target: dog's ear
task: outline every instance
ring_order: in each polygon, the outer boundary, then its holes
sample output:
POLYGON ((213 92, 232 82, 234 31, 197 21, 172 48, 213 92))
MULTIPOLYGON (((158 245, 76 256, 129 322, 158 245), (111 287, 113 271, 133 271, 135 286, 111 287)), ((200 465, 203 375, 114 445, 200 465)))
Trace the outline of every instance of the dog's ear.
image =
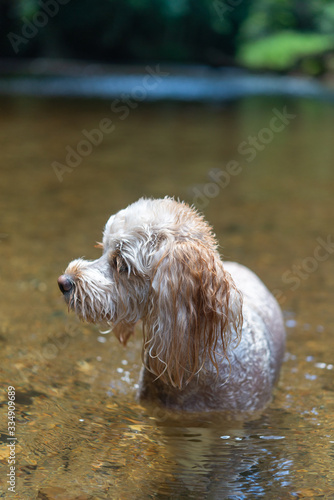
POLYGON ((218 371, 219 356, 216 351, 218 342, 220 356, 226 356, 227 348, 233 337, 239 338, 242 323, 241 308, 241 298, 229 273, 225 272, 221 261, 217 252, 198 241, 176 242, 164 255, 156 265, 150 292, 147 313, 143 323, 144 329, 144 362, 147 368, 164 382, 181 389, 202 369, 206 359, 210 360, 218 371), (234 288, 233 299, 231 292, 234 288))

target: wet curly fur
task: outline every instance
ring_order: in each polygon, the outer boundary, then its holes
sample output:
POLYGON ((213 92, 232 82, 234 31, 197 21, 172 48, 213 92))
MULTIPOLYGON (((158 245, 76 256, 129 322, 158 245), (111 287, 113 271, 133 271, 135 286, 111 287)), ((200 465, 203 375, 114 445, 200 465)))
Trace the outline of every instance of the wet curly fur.
POLYGON ((209 225, 197 212, 186 204, 167 198, 158 200, 142 199, 110 217, 106 225, 102 243, 98 245, 104 250, 102 256, 94 261, 78 259, 70 263, 65 272, 59 279, 59 285, 69 306, 84 320, 93 323, 106 322, 111 325, 116 336, 125 346, 138 321, 143 320, 143 365, 138 396, 142 399, 156 400, 168 407, 189 410, 224 410, 251 411, 262 408, 270 399, 272 387, 277 379, 284 350, 284 327, 279 306, 271 294, 252 272, 236 263, 223 263, 218 252, 216 240, 209 225))

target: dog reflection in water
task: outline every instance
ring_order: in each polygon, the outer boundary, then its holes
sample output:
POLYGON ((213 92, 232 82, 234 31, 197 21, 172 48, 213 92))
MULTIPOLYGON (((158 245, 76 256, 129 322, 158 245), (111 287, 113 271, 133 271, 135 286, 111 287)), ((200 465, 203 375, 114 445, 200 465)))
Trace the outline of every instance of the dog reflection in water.
POLYGON ((95 323, 108 323, 121 343, 125 345, 134 331, 136 323, 141 319, 143 330, 143 364, 139 385, 139 398, 161 404, 168 408, 192 411, 224 410, 236 412, 251 412, 262 409, 270 400, 273 387, 278 378, 284 352, 285 332, 281 311, 276 300, 256 275, 244 266, 233 262, 222 262, 217 247, 217 242, 210 226, 192 207, 169 198, 159 199, 141 199, 110 217, 104 229, 101 258, 93 261, 78 259, 71 262, 63 275, 58 278, 58 284, 69 307, 83 320, 95 323))

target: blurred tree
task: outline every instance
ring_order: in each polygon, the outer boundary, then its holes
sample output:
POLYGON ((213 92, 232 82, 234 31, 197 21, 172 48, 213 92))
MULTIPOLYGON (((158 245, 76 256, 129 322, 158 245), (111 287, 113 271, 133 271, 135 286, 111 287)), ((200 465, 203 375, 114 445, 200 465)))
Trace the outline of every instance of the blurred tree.
POLYGON ((239 45, 236 56, 240 64, 256 69, 270 68, 276 70, 287 70, 298 67, 309 73, 316 74, 320 73, 324 70, 322 55, 334 50, 334 5, 332 1, 324 0, 309 0, 305 2, 301 0, 254 0, 249 11, 249 15, 240 28, 239 37, 239 45))
POLYGON ((227 4, 220 0, 37 0, 0 0, 2 11, 1 19, 3 28, 0 36, 1 54, 21 57, 30 56, 52 56, 72 57, 110 61, 162 60, 216 64, 232 64, 234 60, 236 36, 241 22, 245 20, 251 0, 243 0, 241 7, 230 6, 238 0, 228 0, 227 4), (53 9, 56 3, 57 15, 49 15, 46 25, 38 27, 36 34, 25 43, 18 40, 27 24, 33 26, 43 21, 42 14, 53 9), (10 44, 17 37, 16 51, 10 51, 10 44), (7 40, 9 32, 13 40, 7 40))
POLYGON ((334 46, 334 0, 218 0, 0 0, 0 56, 11 57, 54 57, 87 59, 110 62, 162 61, 186 63, 204 63, 216 66, 239 64, 255 69, 271 69, 285 71, 298 67, 307 72, 317 74, 321 72, 334 46))

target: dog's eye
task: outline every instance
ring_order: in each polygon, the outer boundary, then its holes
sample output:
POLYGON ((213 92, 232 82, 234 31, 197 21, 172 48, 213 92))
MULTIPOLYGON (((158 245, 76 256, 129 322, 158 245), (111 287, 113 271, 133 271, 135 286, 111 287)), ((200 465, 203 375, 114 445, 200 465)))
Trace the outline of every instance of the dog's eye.
POLYGON ((125 261, 121 256, 120 254, 114 254, 112 257, 111 262, 113 267, 120 273, 128 272, 128 267, 125 261))

